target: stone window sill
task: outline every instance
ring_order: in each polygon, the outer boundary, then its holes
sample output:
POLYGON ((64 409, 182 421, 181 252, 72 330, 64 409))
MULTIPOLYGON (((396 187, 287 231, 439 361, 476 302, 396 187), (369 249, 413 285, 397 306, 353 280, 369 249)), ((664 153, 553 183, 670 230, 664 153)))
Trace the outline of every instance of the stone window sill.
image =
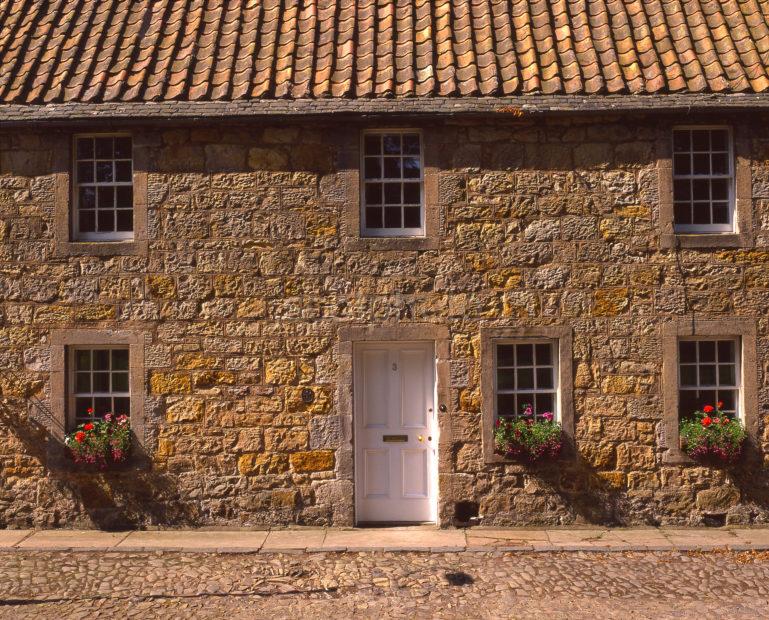
POLYGON ((410 251, 438 249, 440 243, 437 239, 430 237, 357 237, 346 239, 343 243, 345 249, 349 251, 410 251))
POLYGON ((688 248, 696 249, 699 248, 738 248, 753 247, 753 242, 752 235, 745 232, 738 233, 663 233, 660 238, 660 244, 663 249, 688 248))
POLYGON ((133 241, 116 241, 112 242, 102 241, 78 241, 56 242, 54 249, 54 256, 107 256, 130 255, 146 255, 148 250, 148 241, 138 240, 133 241))

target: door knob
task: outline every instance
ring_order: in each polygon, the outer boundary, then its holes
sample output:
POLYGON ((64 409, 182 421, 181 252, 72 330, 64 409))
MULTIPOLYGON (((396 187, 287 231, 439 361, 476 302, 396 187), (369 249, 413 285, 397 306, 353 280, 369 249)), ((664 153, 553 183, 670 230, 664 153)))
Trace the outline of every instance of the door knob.
POLYGON ((423 436, 421 435, 418 436, 418 441, 421 442, 423 441, 423 436))

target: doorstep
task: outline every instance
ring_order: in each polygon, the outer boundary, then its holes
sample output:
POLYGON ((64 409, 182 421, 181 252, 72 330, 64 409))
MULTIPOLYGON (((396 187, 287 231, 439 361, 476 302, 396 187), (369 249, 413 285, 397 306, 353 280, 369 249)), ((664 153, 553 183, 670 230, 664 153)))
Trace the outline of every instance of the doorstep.
POLYGON ((250 530, 165 530, 109 532, 94 530, 0 530, 0 552, 54 551, 236 553, 435 552, 548 552, 687 551, 725 549, 734 551, 769 550, 769 528, 728 527, 724 528, 500 528, 484 527, 444 530, 420 527, 399 527, 395 528, 288 528, 256 531, 250 530))

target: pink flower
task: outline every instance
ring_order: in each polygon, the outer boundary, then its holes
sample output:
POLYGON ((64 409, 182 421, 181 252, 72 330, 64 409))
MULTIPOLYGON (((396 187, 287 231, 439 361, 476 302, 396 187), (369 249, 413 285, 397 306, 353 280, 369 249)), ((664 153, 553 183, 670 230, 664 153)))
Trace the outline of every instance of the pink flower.
POLYGON ((552 412, 547 412, 543 413, 542 417, 549 422, 551 422, 554 418, 554 416, 552 412))

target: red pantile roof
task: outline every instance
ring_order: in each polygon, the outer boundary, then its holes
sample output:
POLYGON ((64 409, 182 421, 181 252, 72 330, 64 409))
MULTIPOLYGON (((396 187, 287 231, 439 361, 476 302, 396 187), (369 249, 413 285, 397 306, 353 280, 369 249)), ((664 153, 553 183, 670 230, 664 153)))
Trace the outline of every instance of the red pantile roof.
POLYGON ((769 91, 769 0, 44 0, 0 0, 0 104, 329 99, 461 97, 499 97, 541 95, 587 95, 691 93, 763 93, 769 91))

